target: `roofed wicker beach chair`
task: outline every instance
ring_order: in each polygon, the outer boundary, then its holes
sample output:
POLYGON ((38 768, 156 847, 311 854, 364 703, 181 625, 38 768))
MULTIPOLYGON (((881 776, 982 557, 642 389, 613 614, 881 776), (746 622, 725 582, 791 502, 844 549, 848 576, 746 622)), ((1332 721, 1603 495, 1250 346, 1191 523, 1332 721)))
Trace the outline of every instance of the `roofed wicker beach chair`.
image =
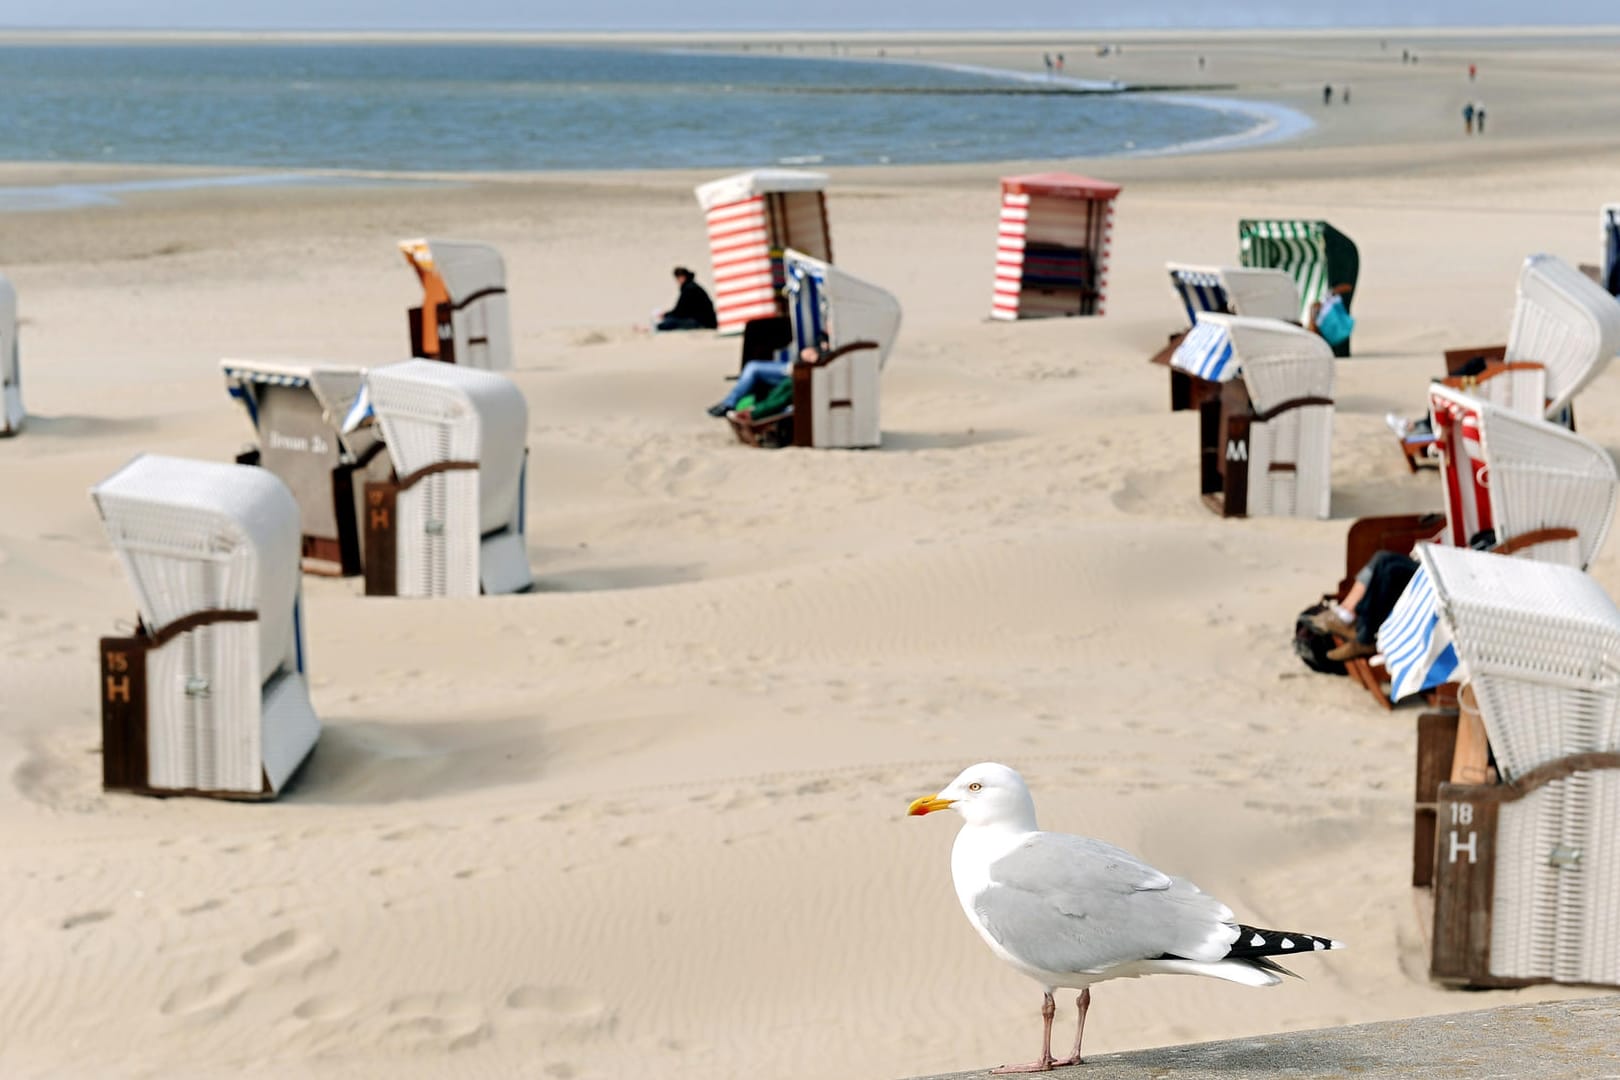
MULTIPOLYGON (((1602 547, 1620 503, 1620 474, 1608 452, 1592 441, 1554 423, 1493 405, 1446 386, 1431 386, 1431 416, 1440 453, 1444 515, 1408 515, 1363 519, 1353 525, 1347 547, 1347 579, 1339 585, 1342 598, 1354 573, 1378 550, 1409 552, 1418 539, 1465 549, 1486 529, 1492 533, 1490 552, 1585 569, 1602 547)), ((1449 682, 1427 666, 1424 677, 1413 682, 1411 660, 1381 652, 1380 657, 1346 663, 1349 674, 1386 705, 1449 682)))
MULTIPOLYGON (((1580 391, 1602 372, 1620 348, 1620 302, 1578 271, 1553 256, 1532 255, 1522 263, 1517 289, 1517 300, 1507 345, 1448 351, 1448 373, 1470 360, 1481 370, 1470 376, 1449 374, 1443 383, 1527 415, 1543 415, 1573 428, 1573 400, 1580 391)), ((1401 436, 1402 449, 1411 468, 1434 463, 1432 432, 1413 432, 1401 436)))
POLYGON ((0 437, 15 435, 21 430, 25 415, 21 391, 19 342, 17 328, 17 307, 15 290, 4 276, 0 274, 0 437))
MULTIPOLYGON (((1199 313, 1232 314, 1297 322, 1300 305, 1297 285, 1289 275, 1279 270, 1243 267, 1199 266, 1166 262, 1171 287, 1187 316, 1189 330, 1196 322, 1199 313)), ((1171 411, 1196 408, 1205 400, 1219 394, 1218 384, 1198 379, 1172 366, 1170 370, 1171 411)), ((1170 335, 1168 344, 1151 358, 1151 362, 1168 365, 1175 350, 1189 331, 1183 330, 1170 335)))
POLYGON ((1280 320, 1200 313, 1194 327, 1171 358, 1172 367, 1197 378, 1222 385, 1219 395, 1200 404, 1200 490, 1208 507, 1223 516, 1271 515, 1326 518, 1330 510, 1334 367, 1331 348, 1320 336, 1280 320))
POLYGON ((706 221, 713 272, 713 296, 720 335, 740 334, 751 321, 786 315, 780 289, 783 282, 782 253, 790 248, 829 263, 833 258, 825 191, 829 178, 825 173, 784 169, 761 169, 727 176, 698 186, 694 191, 706 221))
POLYGON ((1419 569, 1378 639, 1389 656, 1439 657, 1472 691, 1502 784, 1440 784, 1433 879, 1435 888, 1432 975, 1445 981, 1486 987, 1549 981, 1595 985, 1620 983, 1620 758, 1620 612, 1594 579, 1574 568, 1433 545, 1418 547, 1419 569))
POLYGON ((727 414, 738 440, 753 446, 791 445, 821 448, 869 448, 881 445, 880 402, 880 375, 899 332, 902 311, 894 295, 841 269, 790 249, 782 256, 794 339, 780 354, 791 359, 792 402, 780 411, 766 413, 758 409, 727 414), (800 353, 809 347, 818 353, 814 360, 804 360, 800 353), (785 435, 791 425, 791 440, 785 435))
POLYGON ((1067 172, 1051 172, 1003 177, 993 285, 991 318, 1007 320, 1077 316, 1102 316, 1105 311, 1114 208, 1122 187, 1113 183, 1067 172))
POLYGON ((368 370, 362 395, 343 427, 353 431, 369 414, 381 428, 392 462, 393 478, 365 484, 364 584, 368 595, 447 597, 520 592, 533 587, 525 540, 525 497, 527 406, 520 389, 504 375, 422 360, 412 360, 368 370))
POLYGON ((424 238, 401 241, 399 246, 419 278, 423 291, 422 305, 408 309, 411 355, 478 369, 504 371, 514 366, 504 263, 498 250, 490 245, 464 241, 424 238))
POLYGON ((134 636, 100 639, 104 787, 150 794, 195 794, 241 799, 268 799, 279 793, 316 743, 320 726, 308 699, 301 606, 299 510, 287 486, 265 469, 142 455, 92 489, 90 494, 135 594, 139 618, 134 636))
MULTIPOLYGON (((1300 308, 1294 318, 1308 326, 1313 325, 1312 306, 1324 303, 1330 295, 1338 295, 1347 313, 1351 308, 1359 274, 1359 256, 1355 243, 1324 220, 1245 219, 1239 222, 1240 262, 1247 267, 1264 267, 1282 270, 1293 278, 1299 290, 1300 308)), ((1332 349, 1335 356, 1350 356, 1350 338, 1346 338, 1332 349)))
POLYGON ((362 572, 361 516, 365 482, 386 479, 392 470, 379 427, 370 424, 345 432, 344 421, 359 394, 365 376, 361 368, 305 362, 227 359, 220 362, 228 393, 242 404, 258 436, 258 445, 236 457, 239 464, 261 465, 283 479, 298 502, 301 516, 303 569, 312 573, 349 576, 362 572))

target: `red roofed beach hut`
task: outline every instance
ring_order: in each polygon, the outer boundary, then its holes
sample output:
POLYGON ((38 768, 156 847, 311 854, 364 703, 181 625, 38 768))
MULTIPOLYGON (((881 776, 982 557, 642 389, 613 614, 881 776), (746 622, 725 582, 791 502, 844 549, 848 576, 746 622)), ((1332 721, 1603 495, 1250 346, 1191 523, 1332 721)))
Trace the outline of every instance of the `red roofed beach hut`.
POLYGON ((997 248, 992 318, 1011 319, 1103 314, 1114 204, 1121 186, 1075 174, 1052 172, 1002 178, 1002 203, 997 248))
POLYGON ((827 263, 833 262, 824 190, 828 180, 827 174, 783 169, 765 169, 733 175, 697 187, 696 194, 706 218, 714 276, 714 294, 719 334, 740 333, 748 321, 787 314, 781 292, 783 285, 782 252, 789 247, 827 263))

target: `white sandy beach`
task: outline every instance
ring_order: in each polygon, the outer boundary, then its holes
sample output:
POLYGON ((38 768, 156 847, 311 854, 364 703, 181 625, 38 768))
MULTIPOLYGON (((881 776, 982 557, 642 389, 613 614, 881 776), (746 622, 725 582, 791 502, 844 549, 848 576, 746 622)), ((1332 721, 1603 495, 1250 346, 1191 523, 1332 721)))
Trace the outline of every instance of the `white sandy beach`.
MULTIPOLYGON (((737 339, 635 332, 645 313, 672 300, 669 267, 686 262, 708 283, 704 225, 690 188, 716 172, 529 176, 409 184, 216 188, 131 194, 120 205, 0 216, 0 267, 19 291, 28 429, 0 445, 0 954, 0 1076, 890 1078, 1025 1059, 1037 1049, 1039 990, 993 958, 963 919, 948 878, 953 820, 904 818, 905 805, 980 759, 1007 761, 1030 779, 1045 827, 1104 837, 1222 897, 1248 922, 1340 937, 1350 950, 1298 962, 1304 979, 1265 992, 1206 980, 1164 978, 1097 987, 1086 1042, 1092 1052, 1578 996, 1570 987, 1463 995, 1433 986, 1409 879, 1415 708, 1386 712, 1345 680, 1310 674, 1288 647, 1294 615, 1343 574, 1345 528, 1357 515, 1439 507, 1435 475, 1409 475, 1381 417, 1418 408, 1444 348, 1504 340, 1520 261, 1533 251, 1596 262, 1599 204, 1620 199, 1620 80, 1611 37, 1426 36, 1414 68, 1375 36, 1135 38, 1110 62, 1070 36, 1068 74, 1142 81, 1214 81, 1310 113, 1319 125, 1299 141, 1228 153, 1059 163, 1121 183, 1106 317, 1007 324, 988 322, 999 177, 1030 164, 834 170, 828 201, 838 262, 898 294, 906 319, 883 383, 884 449, 874 452, 748 451, 704 413, 736 366, 737 339), (530 429, 529 542, 538 593, 463 602, 365 599, 358 580, 304 580, 319 749, 286 798, 266 806, 102 794, 96 639, 134 622, 134 602, 85 491, 141 450, 227 461, 253 434, 216 370, 221 356, 304 357, 373 365, 402 358, 415 283, 394 241, 422 233, 484 239, 504 251, 530 429), (1180 324, 1163 261, 1232 262, 1240 216, 1323 216, 1360 245, 1354 358, 1338 364, 1333 521, 1217 520, 1197 500, 1197 417, 1168 412, 1164 370, 1145 361, 1180 324), (1490 100, 1491 134, 1465 141, 1457 109, 1472 95, 1490 100), (1322 82, 1353 85, 1353 105, 1320 109, 1322 82)), ((915 39, 921 57, 1031 68, 1042 46, 915 39)), ((1620 448, 1620 376, 1610 371, 1581 396, 1581 432, 1620 448)), ((0 164, 0 186, 127 178, 159 170, 0 164)), ((1620 596, 1620 550, 1612 542, 1592 573, 1620 596)))

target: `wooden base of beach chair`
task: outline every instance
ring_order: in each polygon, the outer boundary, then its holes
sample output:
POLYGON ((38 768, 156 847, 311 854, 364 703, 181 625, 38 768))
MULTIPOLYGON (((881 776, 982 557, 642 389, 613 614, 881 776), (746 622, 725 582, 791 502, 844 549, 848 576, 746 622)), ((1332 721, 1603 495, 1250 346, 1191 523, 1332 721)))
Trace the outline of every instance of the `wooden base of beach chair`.
POLYGON ((158 640, 150 637, 139 623, 135 637, 105 637, 100 639, 102 756, 103 790, 153 796, 198 796, 240 801, 264 801, 276 797, 268 777, 261 772, 261 789, 252 791, 157 787, 150 782, 149 755, 149 715, 147 654, 174 635, 204 626, 213 621, 237 621, 257 618, 256 613, 236 611, 201 612, 179 621, 158 640))
POLYGON ((1458 713, 1452 709, 1424 712, 1417 719, 1416 759, 1414 805, 1412 884, 1418 887, 1430 887, 1433 882, 1435 863, 1435 842, 1438 826, 1438 799, 1441 784, 1449 782, 1457 737, 1458 713))
MULTIPOLYGON (((1430 974, 1433 979, 1451 985, 1481 988, 1514 987, 1554 982, 1600 985, 1620 984, 1620 968, 1609 954, 1596 955, 1595 974, 1573 979, 1506 971, 1509 960, 1493 960, 1492 945, 1499 863, 1506 859, 1527 870, 1531 863, 1589 875, 1611 872, 1614 844, 1600 842, 1587 851, 1555 842, 1549 850, 1540 825, 1555 839, 1560 836, 1559 820, 1538 821, 1532 797, 1551 784, 1620 769, 1620 753, 1602 752, 1567 756, 1539 766, 1509 784, 1477 785, 1441 783, 1437 790, 1435 812, 1437 825, 1434 849, 1434 914, 1430 974), (1514 829, 1498 829, 1505 814, 1531 815, 1514 829), (1513 848, 1515 836, 1534 837, 1513 848)), ((1596 950, 1595 934, 1585 925, 1560 925, 1564 911, 1537 912, 1536 929, 1561 949, 1558 938, 1585 937, 1596 950)), ((1608 920, 1604 910, 1575 911, 1573 917, 1588 923, 1608 920)), ((1612 826, 1605 820, 1587 820, 1599 832, 1612 826)))
POLYGON ((727 414, 728 423, 739 442, 755 448, 772 449, 794 444, 795 419, 793 407, 769 417, 755 419, 751 412, 735 412, 727 414))
MULTIPOLYGON (((1250 436, 1253 425, 1264 424, 1293 409, 1332 404, 1331 398, 1305 397, 1288 400, 1264 412, 1256 412, 1242 377, 1218 384, 1219 395, 1200 403, 1200 492, 1205 505, 1221 517, 1248 517, 1250 498, 1250 436)), ((1274 460, 1267 465, 1268 475, 1259 477, 1258 482, 1269 483, 1269 474, 1296 471, 1296 462, 1274 460)))

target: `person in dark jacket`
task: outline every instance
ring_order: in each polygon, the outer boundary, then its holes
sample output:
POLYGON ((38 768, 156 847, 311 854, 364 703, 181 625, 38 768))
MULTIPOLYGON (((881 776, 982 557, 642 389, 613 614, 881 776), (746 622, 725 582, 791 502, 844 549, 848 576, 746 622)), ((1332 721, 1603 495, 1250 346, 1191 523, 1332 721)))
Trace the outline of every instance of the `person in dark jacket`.
POLYGON ((673 269, 673 275, 679 286, 679 295, 675 306, 662 314, 655 328, 659 331, 713 329, 717 327, 717 319, 715 309, 708 294, 695 280, 691 270, 679 266, 673 269))

